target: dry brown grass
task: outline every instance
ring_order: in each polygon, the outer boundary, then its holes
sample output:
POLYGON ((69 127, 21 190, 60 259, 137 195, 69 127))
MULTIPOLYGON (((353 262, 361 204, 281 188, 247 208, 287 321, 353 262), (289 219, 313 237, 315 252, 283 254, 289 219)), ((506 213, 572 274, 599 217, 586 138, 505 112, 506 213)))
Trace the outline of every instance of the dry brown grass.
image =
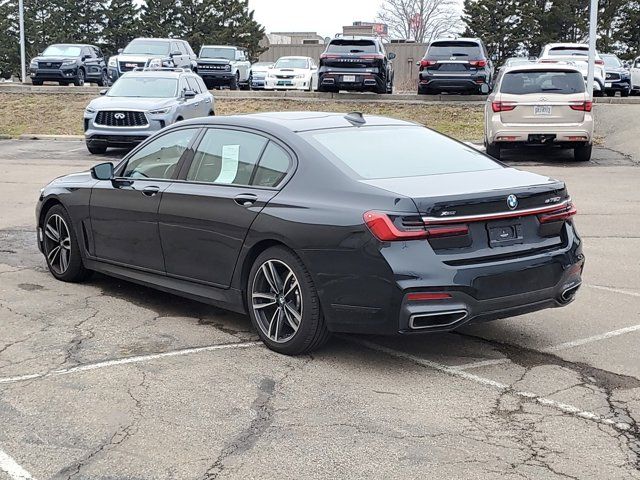
MULTIPOLYGON (((316 111, 343 112, 360 111, 366 114, 382 115, 417 122, 461 140, 476 140, 482 138, 482 105, 467 104, 463 105, 439 104, 363 103, 336 101, 314 101, 279 99, 272 100, 225 98, 216 98, 216 114, 227 115, 271 111, 316 111)), ((0 93, 0 134, 15 136, 22 134, 53 134, 57 135, 82 134, 82 114, 85 107, 95 95, 63 94, 22 94, 0 93)))

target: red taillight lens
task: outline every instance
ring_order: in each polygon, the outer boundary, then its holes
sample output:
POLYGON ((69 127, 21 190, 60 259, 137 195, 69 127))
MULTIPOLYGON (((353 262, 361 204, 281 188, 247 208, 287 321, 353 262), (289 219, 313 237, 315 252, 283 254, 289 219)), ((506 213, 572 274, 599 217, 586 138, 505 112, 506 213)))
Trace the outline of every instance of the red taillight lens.
POLYGON ((478 60, 476 61, 471 61, 469 62, 471 66, 477 67, 482 68, 480 67, 484 67, 487 65, 487 61, 483 60, 478 60))
POLYGON ((424 301, 443 300, 453 298, 450 294, 446 293, 430 292, 420 292, 416 293, 409 293, 406 297, 408 301, 424 301))
POLYGON ((363 216, 364 221, 371 232, 378 240, 385 241, 397 241, 449 237, 467 235, 469 232, 467 225, 453 225, 429 227, 427 228, 421 220, 419 222, 411 221, 415 226, 415 228, 405 230, 397 227, 389 216, 385 213, 373 211, 368 211, 363 216))
POLYGON ((365 59, 371 60, 371 59, 375 60, 379 60, 384 59, 384 55, 378 54, 373 54, 371 55, 361 55, 360 58, 365 59))
POLYGON ((320 58, 321 60, 326 59, 332 59, 339 58, 339 55, 332 54, 328 54, 324 53, 320 55, 320 58))
POLYGON ((574 205, 570 204, 567 208, 561 211, 540 215, 539 214, 538 219, 541 224, 560 221, 565 221, 577 214, 577 209, 574 205))
POLYGON ((492 101, 492 108, 493 112, 497 112, 510 111, 514 110, 516 108, 516 104, 515 103, 505 102, 494 101, 493 103, 492 101))
POLYGON ((593 105, 592 101, 583 101, 585 102, 581 102, 574 104, 570 105, 571 109, 574 110, 580 111, 591 112, 592 110, 593 105))
POLYGON ((433 66, 437 64, 437 61, 433 60, 422 59, 420 63, 420 69, 429 68, 427 67, 433 66))

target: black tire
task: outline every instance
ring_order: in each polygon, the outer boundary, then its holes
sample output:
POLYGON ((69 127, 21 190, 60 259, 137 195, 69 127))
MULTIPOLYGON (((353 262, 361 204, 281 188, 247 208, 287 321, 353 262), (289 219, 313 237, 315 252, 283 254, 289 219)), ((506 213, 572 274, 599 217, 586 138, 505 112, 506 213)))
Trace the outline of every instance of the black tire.
POLYGON ((387 86, 386 94, 392 95, 394 90, 394 83, 393 78, 387 86))
POLYGON ((497 160, 500 160, 501 156, 501 149, 500 145, 487 143, 485 145, 486 150, 486 154, 492 157, 497 160))
POLYGON ((212 110, 209 112, 209 116, 214 116, 216 115, 214 110, 212 110))
POLYGON ((615 97, 615 91, 610 91, 606 92, 606 95, 609 97, 615 97))
POLYGON ((73 83, 76 86, 83 86, 85 82, 85 76, 83 68, 79 68, 77 74, 77 76, 73 83))
POLYGON ((67 82, 65 82, 61 81, 57 83, 61 86, 66 86, 70 84, 67 82))
POLYGON ((32 85, 37 86, 41 86, 43 85, 43 81, 39 80, 32 80, 32 85))
POLYGON ((230 82, 230 90, 238 90, 239 75, 236 73, 237 74, 233 77, 232 78, 230 82))
POLYGON ((96 82, 98 86, 103 87, 108 86, 109 84, 109 80, 108 75, 106 70, 104 71, 103 72, 101 78, 96 82))
POLYGON ((434 93, 434 92, 425 86, 421 85, 419 85, 418 88, 418 95, 430 95, 434 93))
POLYGON ((630 91, 628 90, 625 90, 621 91, 621 96, 624 97, 628 97, 630 95, 630 91))
MULTIPOLYGON (((309 353, 319 348, 326 343, 330 336, 321 309, 318 295, 309 272, 295 253, 284 247, 276 246, 266 250, 257 257, 251 269, 247 284, 247 307, 253 324, 265 345, 272 350, 285 355, 299 355, 309 353), (277 265, 281 268, 280 275, 288 270, 293 273, 292 283, 287 283, 288 275, 281 287, 283 292, 290 285, 289 294, 281 295, 276 292, 271 287, 269 295, 274 295, 273 303, 268 303, 267 308, 255 309, 253 303, 254 293, 262 292, 268 281, 263 268, 268 269, 268 264, 277 265), (291 326, 288 308, 292 303, 287 298, 299 303, 299 310, 296 303, 293 308, 300 313, 301 319, 295 332, 291 326), (288 333, 277 341, 269 337, 274 318, 281 319, 282 324, 279 332, 277 319, 274 334, 275 338, 279 339, 279 333, 288 333), (268 326, 269 330, 265 332, 267 316, 272 318, 268 326), (256 311, 261 315, 258 319, 256 311), (281 317, 279 311, 284 312, 281 317), (282 297, 280 301, 276 299, 282 297)), ((261 301, 270 302, 262 297, 261 301)))
POLYGON ((80 282, 86 279, 92 272, 84 267, 79 247, 75 230, 73 228, 71 220, 65 208, 61 204, 56 204, 47 211, 44 218, 43 227, 43 248, 48 268, 52 275, 57 279, 66 282, 80 282), (59 228, 59 234, 60 241, 56 242, 54 233, 47 227, 50 225, 55 225, 58 218, 62 219, 64 223, 64 228, 59 228), (63 269, 60 263, 64 251, 68 252, 68 259, 66 263, 66 268, 63 269), (65 229, 68 234, 68 240, 66 236, 62 242, 62 235, 60 235, 65 229), (59 253, 55 254, 56 245, 59 253), (68 245, 68 249, 62 245, 68 245))
POLYGON ((103 146, 93 145, 89 143, 86 143, 87 148, 90 153, 93 154, 103 154, 107 151, 107 147, 103 146))
POLYGON ((592 145, 586 145, 574 148, 574 160, 580 162, 585 162, 590 161, 592 154, 592 145))

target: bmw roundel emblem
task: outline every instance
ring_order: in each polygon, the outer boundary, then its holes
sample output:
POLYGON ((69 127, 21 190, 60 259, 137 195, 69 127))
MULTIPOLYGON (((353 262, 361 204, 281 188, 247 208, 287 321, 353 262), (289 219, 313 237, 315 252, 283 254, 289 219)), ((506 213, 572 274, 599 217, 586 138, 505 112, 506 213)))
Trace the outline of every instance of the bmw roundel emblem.
POLYGON ((507 204, 510 210, 514 210, 517 208, 518 204, 518 200, 516 196, 512 194, 507 197, 507 204))

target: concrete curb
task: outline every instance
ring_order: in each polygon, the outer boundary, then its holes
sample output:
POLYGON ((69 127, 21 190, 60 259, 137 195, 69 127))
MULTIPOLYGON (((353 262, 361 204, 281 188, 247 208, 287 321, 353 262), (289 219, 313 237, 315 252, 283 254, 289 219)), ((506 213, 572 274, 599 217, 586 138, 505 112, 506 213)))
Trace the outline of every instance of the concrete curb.
POLYGON ((85 136, 81 135, 57 135, 35 134, 22 134, 17 137, 20 140, 38 140, 61 141, 83 141, 85 136))

